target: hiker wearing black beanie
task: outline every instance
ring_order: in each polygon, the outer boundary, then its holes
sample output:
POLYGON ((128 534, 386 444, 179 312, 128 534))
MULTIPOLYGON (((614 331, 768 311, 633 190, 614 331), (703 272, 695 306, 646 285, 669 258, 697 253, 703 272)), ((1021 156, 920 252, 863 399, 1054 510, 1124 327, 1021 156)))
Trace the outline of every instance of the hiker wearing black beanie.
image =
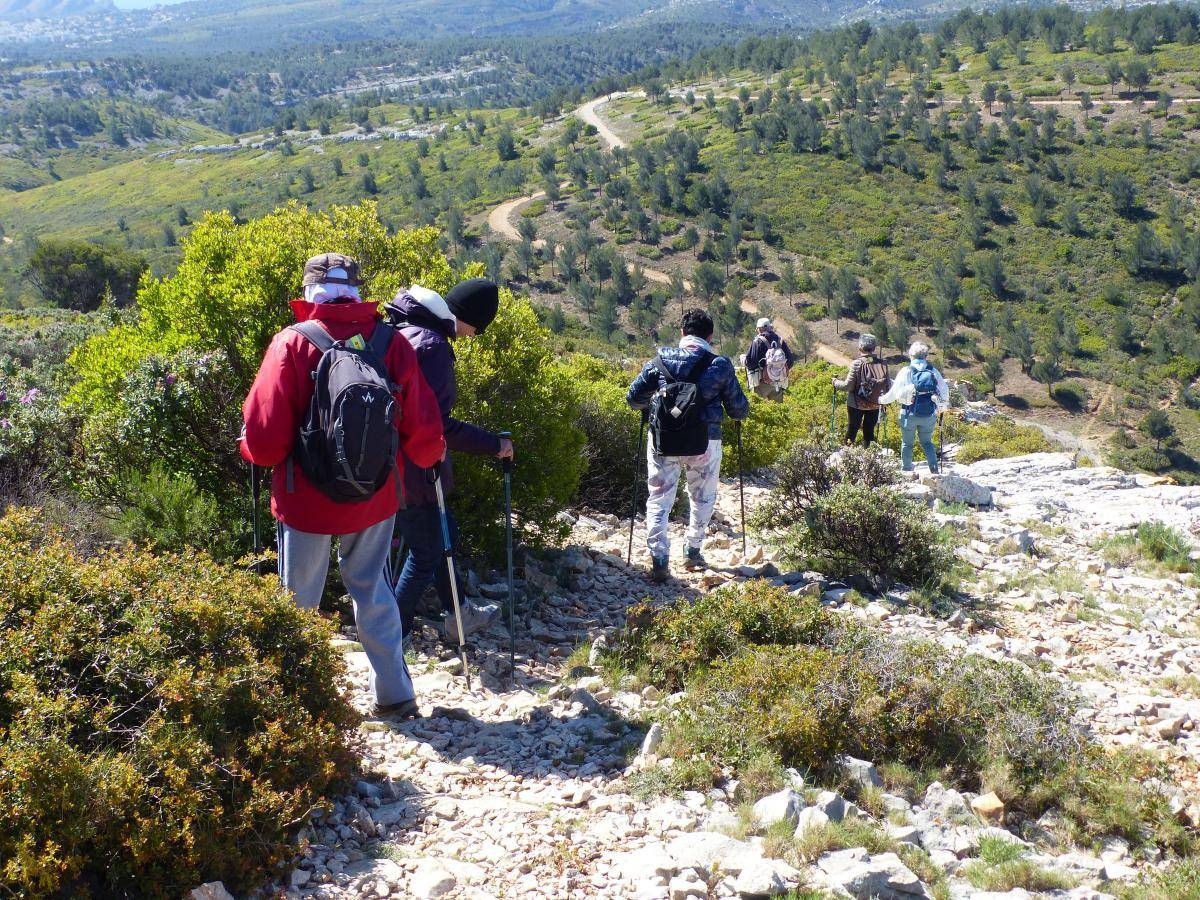
MULTIPOLYGON (((498 286, 493 282, 484 278, 474 278, 462 282, 453 287, 445 296, 445 302, 460 324, 464 323, 471 327, 474 333, 482 334, 494 319, 498 311, 499 299, 498 286)), ((460 336, 464 331, 460 328, 458 332, 460 336)))
MULTIPOLYGON (((498 314, 498 285, 481 277, 460 283, 443 296, 418 284, 402 291, 384 308, 389 319, 413 347, 422 375, 436 397, 441 412, 447 448, 458 453, 511 459, 514 452, 512 440, 453 416, 457 396, 453 342, 483 332, 498 314)), ((428 584, 435 582, 445 616, 440 624, 449 641, 457 638, 459 623, 453 611, 453 597, 443 554, 440 517, 436 494, 423 469, 406 462, 404 469, 404 507, 397 515, 397 526, 409 551, 400 571, 390 571, 406 637, 412 634, 419 602, 428 584)), ((477 605, 469 602, 461 605, 463 635, 490 627, 500 612, 495 604, 477 605)), ((453 461, 448 457, 441 466, 441 479, 446 497, 454 493, 453 461)), ((447 517, 453 543, 457 543, 457 531, 452 514, 447 517)))

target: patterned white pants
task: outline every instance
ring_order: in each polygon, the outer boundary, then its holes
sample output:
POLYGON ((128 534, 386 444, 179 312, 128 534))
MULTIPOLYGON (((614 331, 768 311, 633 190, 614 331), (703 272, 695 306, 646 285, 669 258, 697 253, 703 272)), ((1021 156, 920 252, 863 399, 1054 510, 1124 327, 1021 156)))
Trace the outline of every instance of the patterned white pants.
POLYGON ((663 457, 654 453, 653 442, 648 443, 648 460, 647 543, 652 555, 660 558, 670 556, 670 541, 668 531, 668 519, 675 502, 681 473, 685 476, 690 508, 687 542, 690 547, 700 548, 714 511, 718 493, 723 447, 721 440, 710 440, 707 451, 702 455, 690 457, 663 457))

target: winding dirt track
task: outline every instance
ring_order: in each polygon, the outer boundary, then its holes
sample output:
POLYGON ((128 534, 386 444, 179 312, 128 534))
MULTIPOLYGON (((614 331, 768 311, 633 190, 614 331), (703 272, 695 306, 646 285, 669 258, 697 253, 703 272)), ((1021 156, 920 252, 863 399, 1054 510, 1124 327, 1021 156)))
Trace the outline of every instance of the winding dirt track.
POLYGON ((607 103, 611 100, 629 97, 644 96, 644 92, 618 92, 601 97, 588 102, 577 108, 574 113, 581 120, 595 128, 601 141, 610 150, 628 146, 626 141, 619 137, 599 115, 597 111, 598 107, 607 103))

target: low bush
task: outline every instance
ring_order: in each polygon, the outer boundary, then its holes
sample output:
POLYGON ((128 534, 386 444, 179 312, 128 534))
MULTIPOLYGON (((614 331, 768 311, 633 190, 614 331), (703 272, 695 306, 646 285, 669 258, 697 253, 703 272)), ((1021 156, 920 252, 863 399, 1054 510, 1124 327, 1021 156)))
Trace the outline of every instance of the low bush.
POLYGON ((821 444, 797 444, 784 456, 777 468, 777 485, 754 521, 795 563, 837 577, 866 576, 881 588, 899 581, 916 586, 938 586, 951 569, 953 556, 927 510, 891 489, 900 476, 894 459, 865 448, 845 448, 833 454, 821 444))
POLYGON ((967 464, 985 459, 1004 458, 1034 453, 1054 451, 1055 445, 1040 431, 1035 427, 1018 425, 1007 417, 999 416, 984 424, 970 424, 948 415, 944 421, 944 441, 958 443, 957 461, 967 464))
POLYGON ((638 607, 608 659, 619 671, 630 671, 668 691, 686 688, 689 696, 668 714, 662 751, 676 759, 671 775, 680 786, 704 788, 725 771, 760 765, 761 759, 833 776, 832 763, 840 753, 870 759, 887 771, 931 772, 971 790, 995 790, 1010 808, 1034 817, 1053 807, 1064 813, 1073 838, 1090 841, 1109 834, 1182 852, 1191 847, 1192 837, 1172 816, 1161 782, 1161 765, 1144 758, 1106 752, 1071 725, 1074 707, 1066 688, 1018 663, 955 655, 930 642, 898 638, 827 611, 813 598, 798 598, 760 581, 663 608, 638 607))
POLYGON ((691 603, 678 603, 661 609, 643 603, 630 609, 627 629, 614 652, 621 664, 637 671, 653 683, 670 690, 680 690, 689 679, 721 660, 731 658, 754 645, 791 645, 799 643, 817 644, 822 636, 837 631, 839 620, 816 603, 808 601, 801 602, 762 581, 752 581, 739 588, 725 588, 705 594, 691 603))
POLYGON ((967 879, 974 887, 984 891, 1002 893, 1021 889, 1037 893, 1049 891, 1065 890, 1074 886, 1074 880, 1059 872, 1043 868, 1028 860, 1013 860, 994 865, 978 862, 969 863, 963 871, 967 879))
POLYGON ((353 761, 350 742, 356 717, 339 692, 342 661, 330 644, 330 628, 283 597, 276 582, 217 565, 202 553, 155 556, 136 549, 112 550, 87 559, 29 510, 0 518, 0 843, 0 881, 8 894, 33 897, 178 897, 199 882, 221 879, 234 891, 246 890, 295 850, 287 841, 287 824, 303 817, 314 801, 349 774, 353 761))
POLYGON ((898 583, 924 588, 938 588, 953 567, 953 553, 926 508, 890 489, 873 489, 854 482, 837 486, 809 509, 806 526, 793 530, 791 540, 783 543, 784 550, 795 562, 838 578, 864 575, 880 590, 898 583))

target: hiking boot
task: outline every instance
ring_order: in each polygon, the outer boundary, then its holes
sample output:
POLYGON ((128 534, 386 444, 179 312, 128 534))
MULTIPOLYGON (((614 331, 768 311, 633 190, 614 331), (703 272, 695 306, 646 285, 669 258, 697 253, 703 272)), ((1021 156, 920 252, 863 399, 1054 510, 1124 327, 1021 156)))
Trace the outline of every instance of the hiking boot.
POLYGON ((651 581, 656 584, 662 584, 668 581, 670 576, 668 557, 652 557, 652 567, 650 575, 651 581))
MULTIPOLYGON (((477 632, 485 630, 497 620, 501 611, 498 604, 489 604, 478 606, 466 601, 461 607, 463 637, 466 638, 477 632)), ((453 614, 445 615, 440 627, 444 641, 457 645, 459 637, 457 620, 453 614)))
POLYGON ((707 569, 708 565, 701 552, 701 549, 697 547, 689 547, 686 556, 684 564, 686 569, 693 572, 707 569))
POLYGON ((377 703, 371 708, 370 717, 375 718, 383 718, 399 720, 406 720, 420 718, 421 714, 416 698, 397 703, 381 705, 377 703))

